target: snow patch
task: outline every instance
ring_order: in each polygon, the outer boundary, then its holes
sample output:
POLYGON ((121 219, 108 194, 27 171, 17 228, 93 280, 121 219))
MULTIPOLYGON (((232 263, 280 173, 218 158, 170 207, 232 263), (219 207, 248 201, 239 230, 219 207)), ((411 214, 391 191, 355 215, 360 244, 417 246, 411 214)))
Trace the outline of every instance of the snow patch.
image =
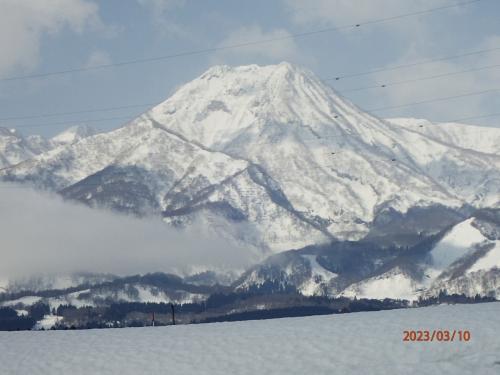
POLYGON ((402 272, 398 267, 396 267, 390 271, 379 276, 373 277, 349 287, 340 294, 341 296, 363 298, 382 299, 386 298, 399 299, 414 300, 418 299, 418 284, 413 281, 411 277, 402 272))
POLYGON ((309 263, 311 270, 311 277, 304 283, 299 287, 301 293, 306 296, 323 295, 325 294, 325 290, 331 280, 332 280, 339 276, 337 274, 327 270, 318 263, 316 259, 316 255, 303 255, 303 258, 307 259, 309 263))
POLYGON ((2 303, 3 306, 15 306, 19 304, 19 305, 30 306, 40 301, 43 298, 36 296, 27 296, 18 299, 7 301, 2 303))
POLYGON ((52 315, 45 315, 42 320, 38 321, 33 329, 36 330, 48 330, 55 326, 57 323, 63 319, 63 317, 52 315))
POLYGON ((486 271, 496 267, 500 269, 500 241, 495 241, 495 246, 490 250, 489 250, 487 254, 479 259, 472 267, 467 270, 468 273, 473 272, 479 271, 481 270, 486 271))
POLYGON ((434 248, 431 252, 431 254, 433 261, 433 269, 439 271, 443 270, 466 254, 471 251, 472 247, 486 240, 479 230, 472 226, 473 218, 467 220, 456 225, 452 229, 434 248))

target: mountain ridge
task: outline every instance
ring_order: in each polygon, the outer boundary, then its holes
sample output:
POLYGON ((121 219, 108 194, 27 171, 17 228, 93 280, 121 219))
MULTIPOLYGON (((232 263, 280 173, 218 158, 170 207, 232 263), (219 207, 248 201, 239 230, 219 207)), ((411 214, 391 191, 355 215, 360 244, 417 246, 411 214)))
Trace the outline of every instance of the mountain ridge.
POLYGON ((60 191, 66 198, 79 200, 90 205, 109 207, 138 215, 172 213, 162 218, 172 225, 187 225, 200 217, 212 228, 235 240, 276 252, 334 239, 361 239, 370 232, 380 212, 392 209, 403 214, 412 208, 442 206, 458 211, 466 204, 478 208, 500 206, 500 155, 482 154, 372 116, 340 96, 311 72, 287 63, 272 66, 214 67, 182 87, 167 100, 116 130, 87 137, 40 154, 0 172, 0 177, 7 181, 27 182, 39 187, 60 191), (248 226, 251 239, 235 228, 242 223, 248 226), (251 165, 265 172, 263 181, 251 172, 251 165))

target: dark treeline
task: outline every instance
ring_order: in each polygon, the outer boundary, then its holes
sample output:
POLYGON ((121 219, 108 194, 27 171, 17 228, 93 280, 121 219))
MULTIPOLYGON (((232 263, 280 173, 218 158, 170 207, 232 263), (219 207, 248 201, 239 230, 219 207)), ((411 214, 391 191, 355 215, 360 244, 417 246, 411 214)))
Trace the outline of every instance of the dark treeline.
MULTIPOLYGON (((414 307, 420 307, 443 303, 454 304, 493 302, 495 298, 478 296, 472 297, 455 294, 449 295, 443 291, 437 296, 421 299, 413 303, 403 300, 383 299, 385 300, 314 297, 308 297, 295 293, 276 293, 272 294, 262 293, 213 293, 205 302, 174 305, 176 321, 181 324, 252 320, 359 312, 368 311, 376 311, 414 307)), ((121 327, 134 327, 149 326, 153 324, 159 326, 172 324, 171 316, 172 308, 171 303, 144 303, 132 302, 113 303, 108 306, 80 307, 69 305, 60 305, 55 309, 50 310, 49 306, 41 301, 27 308, 27 316, 18 316, 17 311, 9 307, 0 308, 0 330, 31 330, 37 322, 50 313, 63 318, 53 329, 79 329, 121 327)))
POLYGON ((200 321, 199 323, 228 322, 235 321, 258 320, 279 318, 308 316, 321 315, 326 315, 338 313, 338 311, 325 306, 296 306, 296 307, 272 309, 266 310, 256 310, 206 318, 200 321))
POLYGON ((17 311, 9 307, 0 307, 0 331, 9 331, 30 330, 36 324, 36 320, 34 318, 27 316, 18 316, 17 311))
POLYGON ((434 297, 420 298, 417 303, 419 307, 421 307, 439 304, 465 304, 478 303, 493 302, 497 301, 495 298, 486 296, 481 296, 478 294, 474 297, 468 297, 464 294, 449 294, 443 289, 438 295, 434 297))
MULTIPOLYGON (((247 293, 232 293, 228 294, 214 294, 202 303, 191 303, 174 305, 176 320, 182 324, 262 319, 346 313, 364 311, 375 311, 410 307, 408 301, 387 299, 380 300, 316 297, 307 297, 297 294, 276 294, 272 295, 247 293)), ((171 303, 128 303, 124 302, 112 304, 106 307, 83 307, 79 308, 69 305, 60 306, 55 313, 65 318, 55 329, 62 329, 75 328, 79 329, 109 327, 132 327, 152 325, 153 315, 157 326, 172 324, 171 317, 171 303)))

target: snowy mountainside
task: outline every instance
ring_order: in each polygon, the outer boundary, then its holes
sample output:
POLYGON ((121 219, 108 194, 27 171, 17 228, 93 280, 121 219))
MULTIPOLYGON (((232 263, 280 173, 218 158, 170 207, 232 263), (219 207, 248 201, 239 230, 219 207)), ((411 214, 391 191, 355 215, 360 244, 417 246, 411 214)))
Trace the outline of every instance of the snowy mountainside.
POLYGON ((198 218, 214 230, 223 232, 256 247, 278 251, 301 246, 329 237, 322 227, 312 220, 304 219, 302 215, 291 206, 277 184, 259 167, 243 159, 235 158, 220 152, 211 151, 188 141, 169 131, 143 120, 135 122, 117 130, 87 138, 66 147, 59 147, 5 171, 4 178, 12 181, 33 183, 38 186, 59 191, 65 197, 79 200, 91 205, 97 205, 142 215, 151 213, 163 216, 165 221, 177 225, 188 224, 198 218), (245 231, 237 230, 239 222, 245 227, 245 231), (294 228, 291 233, 283 228, 294 228))
POLYGON ((4 168, 18 163, 31 158, 38 154, 38 151, 45 151, 43 144, 37 145, 32 144, 15 130, 0 127, 0 168, 4 168))
POLYGON ((385 248, 376 244, 360 241, 353 242, 346 241, 317 246, 310 246, 303 249, 286 252, 275 255, 248 270, 232 285, 236 292, 286 292, 295 291, 308 296, 316 295, 334 297, 350 285, 360 280, 364 280, 386 264, 395 261, 403 250, 395 247, 385 248))
POLYGON ((46 290, 61 290, 79 286, 84 284, 89 286, 111 281, 117 278, 115 276, 108 274, 75 273, 74 274, 58 275, 31 275, 24 277, 12 277, 5 281, 4 291, 8 293, 16 293, 26 291, 38 292, 46 290))
MULTIPOLYGON (((237 67, 217 66, 180 88, 173 96, 120 129, 88 137, 73 143, 50 150, 0 173, 4 180, 27 183, 61 192, 67 198, 140 215, 156 214, 172 225, 188 225, 195 220, 201 220, 214 230, 252 246, 278 252, 335 239, 360 239, 371 231, 378 217, 391 210, 403 214, 416 207, 439 207, 458 211, 465 206, 486 207, 500 204, 500 156, 466 150, 369 115, 340 96, 310 72, 287 63, 262 67, 255 65, 237 67)), ((437 223, 437 231, 444 228, 437 223)))
POLYGON ((500 155, 500 128, 461 124, 462 123, 434 123, 425 119, 405 118, 391 118, 386 120, 391 123, 420 133, 443 142, 483 153, 487 153, 500 155))
POLYGON ((73 126, 63 131, 50 139, 53 148, 54 147, 64 145, 72 144, 80 140, 91 136, 97 134, 97 130, 89 126, 85 125, 76 125, 78 126, 73 126))
POLYGON ((492 155, 488 161, 475 154, 433 140, 371 116, 343 98, 308 71, 285 63, 274 66, 260 67, 255 65, 233 68, 222 66, 212 68, 199 78, 187 84, 165 102, 152 109, 148 115, 154 121, 181 134, 187 139, 252 160, 265 168, 282 186, 292 203, 325 216, 324 211, 333 212, 342 210, 346 212, 345 219, 349 220, 349 213, 356 209, 354 217, 369 221, 373 218, 373 208, 389 200, 402 211, 418 202, 450 203, 456 198, 479 203, 487 197, 475 197, 482 186, 491 200, 497 199, 498 193, 493 184, 498 174, 499 158, 492 155), (337 201, 334 208, 326 197, 334 191, 347 202, 337 201), (403 197, 398 194, 403 182, 408 193, 403 197), (458 167, 463 178, 455 176, 458 167), (189 98, 197 98, 187 106, 189 98))
MULTIPOLYGON (((112 303, 173 303, 178 304, 195 303, 203 301, 209 296, 209 293, 196 292, 179 289, 165 290, 153 285, 138 283, 131 283, 116 287, 105 286, 101 287, 97 286, 92 288, 48 298, 40 298, 40 301, 48 304, 51 308, 57 309, 60 305, 70 305, 78 307, 89 306, 93 307, 100 306, 107 306, 112 303)), ((7 304, 12 306, 16 301, 9 301, 7 304)))
MULTIPOLYGON (((500 256, 498 248, 500 244, 498 237, 492 237, 483 228, 483 224, 491 228, 492 222, 485 222, 479 218, 475 217, 466 220, 452 227, 435 243, 430 245, 426 251, 417 259, 417 264, 403 264, 402 269, 396 265, 387 271, 352 285, 344 291, 341 295, 362 297, 371 296, 375 298, 380 297, 380 292, 385 288, 385 296, 391 298, 415 299, 421 296, 433 296, 444 290, 448 293, 464 294, 468 296, 483 295, 500 297, 500 256)), ((497 230, 500 226, 500 221, 493 222, 497 230)))
POLYGON ((366 241, 336 241, 326 244, 308 246, 302 249, 282 252, 271 256, 264 261, 251 267, 239 276, 234 277, 208 272, 182 277, 160 273, 125 277, 102 275, 69 279, 55 279, 51 287, 37 284, 35 279, 5 285, 5 294, 0 296, 3 305, 24 309, 36 302, 44 302, 57 309, 58 305, 89 306, 99 307, 122 302, 161 302, 188 303, 204 301, 212 295, 222 292, 242 296, 249 295, 273 295, 298 293, 304 296, 339 297, 378 299, 388 298, 414 300, 438 295, 443 290, 450 294, 464 294, 470 297, 478 295, 500 299, 500 218, 498 210, 477 211, 475 216, 453 225, 437 234, 421 238, 420 242, 410 246, 389 246, 366 241))
POLYGON ((86 126, 74 126, 64 131, 49 139, 39 135, 32 135, 24 136, 14 129, 9 129, 0 127, 0 168, 3 168, 14 165, 57 147, 71 144, 89 136, 96 134, 95 130, 86 126))
POLYGON ((195 275, 183 278, 173 274, 153 273, 152 274, 129 276, 122 277, 109 275, 81 275, 80 283, 74 283, 76 279, 72 279, 72 283, 68 284, 59 278, 59 282, 54 284, 50 287, 33 287, 25 282, 23 290, 20 283, 11 283, 7 286, 5 295, 0 294, 0 306, 9 306, 19 309, 25 309, 34 304, 40 302, 47 304, 52 308, 56 309, 61 305, 70 305, 78 307, 89 306, 96 307, 109 305, 115 303, 133 302, 146 303, 170 303, 181 304, 201 302, 207 299, 212 294, 226 289, 219 281, 225 279, 216 274, 214 284, 196 282, 193 277, 203 277, 203 275, 195 275))
POLYGON ((452 258, 447 260, 452 262, 449 267, 440 273, 434 271, 439 268, 441 261, 435 261, 443 256, 431 253, 434 261, 429 273, 438 275, 429 286, 427 294, 436 295, 440 290, 445 289, 451 293, 471 295, 477 294, 484 295, 490 294, 499 298, 500 292, 500 216, 498 211, 485 211, 485 214, 461 224, 467 228, 455 234, 453 230, 450 234, 451 240, 441 245, 447 250, 448 254, 452 254, 452 258), (464 255, 460 256, 463 251, 464 255))
POLYGON ((435 296, 443 289, 450 294, 464 294, 472 297, 476 295, 500 297, 500 218, 497 211, 486 211, 452 226, 437 235, 422 238, 421 242, 413 246, 386 247, 370 242, 336 242, 322 246, 313 246, 276 255, 247 271, 234 285, 236 291, 253 291, 258 290, 271 292, 295 290, 303 295, 338 296, 381 299, 387 298, 415 300, 421 297, 435 296))

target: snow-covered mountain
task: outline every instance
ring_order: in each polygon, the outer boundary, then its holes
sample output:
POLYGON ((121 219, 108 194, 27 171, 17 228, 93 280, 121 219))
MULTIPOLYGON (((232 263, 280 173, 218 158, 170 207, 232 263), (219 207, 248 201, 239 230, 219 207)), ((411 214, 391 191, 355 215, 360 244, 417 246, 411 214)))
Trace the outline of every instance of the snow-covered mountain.
POLYGON ((311 73, 286 63, 273 66, 215 67, 183 87, 168 100, 145 115, 147 121, 154 122, 204 146, 249 160, 260 165, 278 182, 289 199, 299 209, 324 218, 335 217, 328 229, 337 233, 342 229, 341 216, 344 220, 350 217, 368 221, 374 218, 374 208, 389 203, 403 211, 416 204, 443 203, 450 205, 457 204, 456 199, 472 204, 498 203, 498 188, 490 185, 498 181, 499 157, 479 155, 420 135, 371 116, 341 97, 311 73), (476 167, 487 182, 473 172, 476 167), (332 191, 338 196, 333 204, 331 197, 332 191), (478 196, 483 188, 483 196, 478 196))
POLYGON ((476 209, 500 209, 500 154, 497 146, 498 130, 455 124, 433 125, 422 120, 400 119, 385 121, 366 113, 339 95, 310 72, 286 63, 271 66, 215 67, 179 89, 172 97, 123 127, 107 133, 95 134, 85 129, 71 129, 49 141, 45 150, 43 140, 32 138, 32 143, 7 131, 9 152, 11 159, 0 174, 3 180, 28 183, 59 192, 66 198, 137 215, 157 215, 170 225, 184 226, 200 220, 206 229, 261 250, 263 256, 295 248, 304 250, 275 255, 244 274, 233 287, 237 291, 291 287, 306 295, 414 298, 438 293, 443 288, 459 293, 499 295, 498 238, 495 220, 480 218, 476 209))
POLYGON ((43 139, 34 137, 26 138, 21 135, 15 130, 0 127, 0 168, 4 168, 21 162, 22 161, 29 159, 42 152, 48 150, 45 146, 43 139))
MULTIPOLYGON (((206 299, 209 295, 218 291, 221 287, 210 285, 198 285, 188 278, 184 279, 175 275, 159 273, 140 276, 119 277, 108 275, 80 275, 63 280, 59 279, 60 284, 53 284, 46 290, 50 293, 43 293, 43 286, 28 287, 21 289, 19 284, 12 284, 8 286, 7 293, 14 298, 0 301, 0 306, 15 306, 26 307, 41 301, 56 309, 60 305, 71 305, 79 307, 86 306, 105 306, 115 302, 167 303, 172 302, 177 304, 198 302, 206 299), (80 277, 79 283, 73 283, 80 277)), ((39 279, 45 284, 46 279, 39 279)))
POLYGON ((209 272, 183 277, 165 274, 150 274, 142 276, 121 277, 109 275, 77 275, 49 280, 42 278, 33 278, 4 284, 4 291, 8 294, 1 296, 0 305, 11 306, 29 306, 41 300, 56 309, 59 305, 70 304, 76 306, 105 306, 115 302, 165 302, 186 303, 203 301, 214 293, 256 294, 297 293, 307 296, 315 296, 383 299, 388 298, 414 300, 436 296, 445 291, 449 294, 463 294, 470 297, 478 295, 500 299, 500 214, 498 210, 479 210, 474 215, 436 234, 423 238, 413 246, 388 246, 366 241, 337 241, 327 244, 310 246, 273 255, 249 269, 236 279, 209 272))
POLYGON ((387 298, 415 300, 421 297, 437 296, 443 289, 449 293, 464 294, 473 298, 476 294, 500 298, 500 216, 497 210, 477 211, 474 216, 451 227, 434 236, 423 238, 421 242, 412 247, 384 247, 368 242, 342 242, 278 254, 247 271, 234 285, 235 291, 264 291, 271 292, 295 290, 304 295, 335 296, 382 299, 387 298))
POLYGON ((66 146, 86 137, 96 134, 96 130, 84 125, 72 127, 58 134, 54 137, 49 139, 39 135, 34 135, 24 136, 14 129, 0 127, 0 168, 5 168, 14 165, 32 158, 37 155, 41 154, 60 146, 66 146))
MULTIPOLYGON (((142 215, 154 213, 173 225, 187 225, 195 219, 204 221, 211 229, 250 245, 277 252, 335 239, 360 239, 393 215, 405 215, 412 210, 443 207, 455 212, 464 207, 497 207, 500 203, 500 156, 467 148, 370 115, 343 98, 309 71, 286 63, 270 66, 214 67, 181 88, 170 98, 123 127, 107 133, 94 135, 51 150, 1 172, 3 180, 29 183, 58 191, 66 197, 97 205, 142 215)), ((454 221, 445 221, 433 229, 437 232, 454 221)))
POLYGON ((63 145, 69 145, 79 141, 80 140, 91 136, 97 134, 96 129, 86 125, 76 125, 78 126, 73 126, 69 128, 58 134, 50 139, 50 143, 55 147, 63 145))
POLYGON ((352 285, 344 291, 342 295, 351 296, 355 295, 362 297, 369 295, 373 298, 385 297, 414 299, 420 296, 430 296, 439 294, 440 290, 445 290, 449 293, 464 294, 468 296, 483 295, 489 295, 499 298, 500 294, 500 225, 497 217, 495 224, 480 218, 471 218, 452 227, 438 242, 434 244, 426 254, 425 260, 421 262, 414 272, 409 272, 409 267, 395 266, 385 272, 352 285))
POLYGON ((424 119, 406 118, 393 118, 386 121, 420 133, 437 140, 445 143, 479 152, 500 155, 500 128, 469 125, 458 123, 434 123, 424 119))

